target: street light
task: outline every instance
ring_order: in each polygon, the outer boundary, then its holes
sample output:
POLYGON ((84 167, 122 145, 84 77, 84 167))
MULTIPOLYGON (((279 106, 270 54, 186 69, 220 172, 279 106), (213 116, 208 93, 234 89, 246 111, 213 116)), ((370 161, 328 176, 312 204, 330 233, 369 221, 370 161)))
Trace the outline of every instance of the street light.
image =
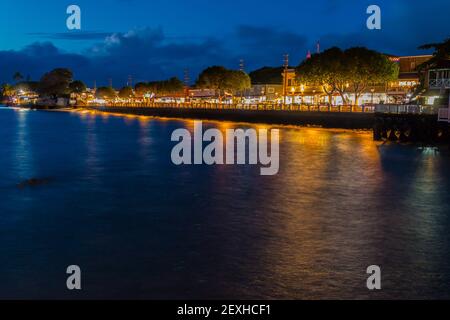
POLYGON ((407 96, 408 101, 406 102, 410 103, 411 101, 412 94, 410 91, 407 95, 407 96))
POLYGON ((373 106, 374 102, 374 93, 375 89, 373 88, 369 91, 371 91, 371 103, 373 106))
POLYGON ((295 92, 295 90, 296 92, 295 87, 291 87, 292 99, 291 104, 294 104, 294 98, 295 92))
POLYGON ((300 87, 301 95, 301 106, 303 103, 303 96, 305 88, 303 84, 302 83, 300 87))

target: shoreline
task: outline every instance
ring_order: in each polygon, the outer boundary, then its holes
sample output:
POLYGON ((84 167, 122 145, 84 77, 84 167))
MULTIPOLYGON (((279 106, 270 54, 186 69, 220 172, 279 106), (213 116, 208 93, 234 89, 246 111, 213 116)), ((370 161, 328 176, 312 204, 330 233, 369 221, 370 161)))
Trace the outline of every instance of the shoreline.
MULTIPOLYGON (((116 117, 138 119, 147 119, 169 121, 202 121, 206 123, 226 124, 230 124, 254 126, 273 126, 279 128, 296 130, 305 129, 317 129, 331 131, 329 132, 342 133, 349 132, 357 134, 372 134, 372 129, 355 129, 333 128, 326 128, 318 126, 310 125, 303 125, 281 124, 272 124, 252 122, 239 121, 217 120, 204 119, 188 118, 170 117, 158 116, 140 115, 119 113, 100 111, 96 110, 91 110, 82 108, 78 108, 73 111, 68 110, 64 112, 69 112, 85 114, 91 114, 100 116, 105 115, 116 117)), ((45 110, 50 112, 53 110, 45 110)))
MULTIPOLYGON (((157 119, 179 121, 203 121, 215 123, 228 123, 248 125, 258 125, 281 126, 282 128, 293 129, 300 129, 304 128, 311 129, 323 129, 335 132, 350 132, 364 134, 372 134, 372 128, 359 128, 355 129, 351 128, 333 127, 324 127, 319 125, 307 124, 270 123, 264 122, 251 121, 237 120, 215 119, 192 117, 181 117, 157 115, 151 115, 123 112, 115 112, 108 110, 100 110, 101 107, 87 107, 83 106, 63 108, 35 108, 28 106, 23 106, 9 107, 5 106, 4 108, 23 110, 53 112, 69 113, 88 114, 86 113, 102 115, 102 114, 119 117, 134 117, 138 119, 142 117, 152 119, 157 119)), ((223 110, 219 110, 220 113, 223 110)), ((325 112, 320 113, 324 114, 325 112)))
POLYGON ((340 129, 364 131, 369 131, 373 129, 374 117, 374 113, 357 113, 343 112, 339 113, 298 111, 249 110, 209 109, 175 108, 115 107, 80 107, 72 110, 83 110, 101 112, 111 114, 141 116, 145 116, 170 119, 182 119, 216 121, 227 121, 237 123, 262 124, 273 125, 282 125, 300 127, 306 127, 332 129, 340 129))

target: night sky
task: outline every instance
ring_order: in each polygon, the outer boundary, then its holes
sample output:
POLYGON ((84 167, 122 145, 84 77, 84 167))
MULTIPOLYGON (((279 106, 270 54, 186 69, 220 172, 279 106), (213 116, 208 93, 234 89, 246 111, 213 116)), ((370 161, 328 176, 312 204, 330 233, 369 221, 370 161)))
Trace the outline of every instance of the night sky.
POLYGON ((441 41, 450 36, 450 0, 373 0, 324 0, 304 1, 232 0, 226 1, 214 0, 76 0, 72 1, 56 0, 2 0, 0 14, 0 82, 13 82, 12 75, 18 71, 36 81, 44 72, 56 67, 68 67, 72 69, 76 78, 84 80, 91 87, 95 79, 98 85, 106 84, 109 78, 113 78, 113 85, 117 87, 123 85, 130 74, 135 81, 156 80, 173 76, 183 77, 183 70, 188 68, 193 82, 200 70, 207 66, 216 64, 238 69, 240 59, 244 59, 246 72, 264 66, 278 66, 282 64, 282 55, 289 52, 291 65, 296 65, 304 59, 308 50, 315 51, 316 42, 320 40, 321 50, 333 46, 347 47, 357 45, 365 46, 390 54, 403 55, 427 53, 416 48, 423 43, 441 41), (374 31, 366 29, 366 8, 371 4, 380 5, 382 12, 382 29, 374 31), (71 3, 80 6, 82 18, 80 31, 69 31, 66 26, 66 9, 71 3))

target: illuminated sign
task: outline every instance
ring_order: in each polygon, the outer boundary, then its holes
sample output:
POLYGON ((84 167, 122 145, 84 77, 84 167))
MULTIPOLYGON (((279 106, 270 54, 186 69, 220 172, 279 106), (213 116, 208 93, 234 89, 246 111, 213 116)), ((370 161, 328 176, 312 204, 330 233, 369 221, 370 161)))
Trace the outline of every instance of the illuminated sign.
POLYGON ((418 84, 417 81, 399 81, 399 86, 402 87, 410 87, 414 86, 418 84))

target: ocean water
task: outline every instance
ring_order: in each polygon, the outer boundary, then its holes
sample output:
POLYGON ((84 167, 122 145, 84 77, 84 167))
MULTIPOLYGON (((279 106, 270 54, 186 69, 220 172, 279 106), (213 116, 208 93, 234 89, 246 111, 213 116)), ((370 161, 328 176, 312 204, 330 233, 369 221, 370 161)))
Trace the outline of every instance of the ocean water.
MULTIPOLYGON (((259 166, 241 165, 205 165, 177 166, 171 163, 170 152, 175 143, 169 139, 176 128, 193 128, 193 121, 116 116, 103 114, 27 111, 0 108, 0 299, 82 299, 115 298, 136 299, 349 299, 450 298, 450 156, 448 151, 407 145, 382 145, 373 142, 371 133, 289 127, 280 127, 280 172, 273 176, 260 176, 259 166), (66 267, 78 264, 82 271, 82 291, 69 291, 66 287, 66 267), (366 267, 380 265, 382 290, 371 291, 366 288, 366 267), (32 186, 20 186, 21 182, 31 178, 41 179, 42 183, 32 186)), ((205 127, 226 128, 268 127, 244 124, 205 122, 205 127)))

